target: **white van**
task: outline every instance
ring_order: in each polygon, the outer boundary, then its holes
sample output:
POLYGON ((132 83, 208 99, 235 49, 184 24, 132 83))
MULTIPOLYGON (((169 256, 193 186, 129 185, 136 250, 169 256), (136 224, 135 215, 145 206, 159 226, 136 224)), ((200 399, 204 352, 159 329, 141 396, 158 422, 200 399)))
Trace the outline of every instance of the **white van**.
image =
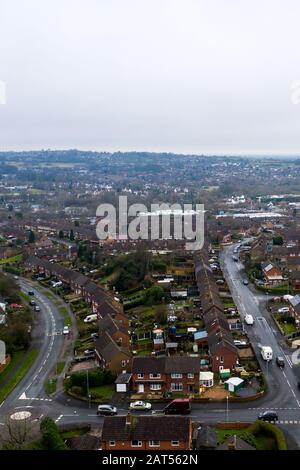
POLYGON ((247 314, 245 317, 245 323, 248 325, 253 325, 254 323, 254 319, 252 315, 251 314, 247 314))
POLYGON ((271 347, 269 346, 262 346, 261 350, 261 354, 264 360, 268 361, 272 360, 273 356, 273 352, 271 347))
POLYGON ((89 316, 85 317, 83 321, 86 323, 89 323, 97 320, 98 316, 97 314, 90 314, 92 315, 87 315, 89 316))

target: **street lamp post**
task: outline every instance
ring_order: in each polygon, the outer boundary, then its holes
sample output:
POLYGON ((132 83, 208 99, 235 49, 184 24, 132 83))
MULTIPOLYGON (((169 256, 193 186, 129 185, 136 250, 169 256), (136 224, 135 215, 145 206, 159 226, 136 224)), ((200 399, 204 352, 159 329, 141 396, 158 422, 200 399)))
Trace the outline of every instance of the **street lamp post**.
POLYGON ((87 396, 89 405, 89 409, 91 406, 91 396, 89 388, 89 383, 88 370, 86 370, 86 374, 87 386, 87 396))
POLYGON ((228 424, 229 412, 229 397, 227 394, 226 401, 226 421, 228 424))

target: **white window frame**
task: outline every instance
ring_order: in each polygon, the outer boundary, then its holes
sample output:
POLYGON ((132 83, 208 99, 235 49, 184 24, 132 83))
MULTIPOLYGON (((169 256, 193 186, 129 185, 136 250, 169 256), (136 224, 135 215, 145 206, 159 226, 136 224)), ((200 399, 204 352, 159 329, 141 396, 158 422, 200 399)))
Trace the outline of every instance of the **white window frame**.
POLYGON ((109 441, 109 446, 112 447, 116 446, 116 441, 109 441))
POLYGON ((171 442, 171 446, 175 447, 176 445, 176 447, 180 445, 180 441, 178 440, 172 440, 171 442))
POLYGON ((182 378, 182 374, 180 373, 172 373, 171 376, 171 378, 175 379, 179 379, 182 378))
POLYGON ((183 390, 183 383, 171 383, 171 391, 178 392, 184 391, 183 390))
POLYGON ((160 447, 160 440, 149 440, 149 447, 160 447), (153 444, 154 442, 158 442, 158 444, 153 444))
POLYGON ((151 384, 150 385, 150 390, 154 391, 157 390, 161 390, 161 384, 153 383, 151 384))
POLYGON ((190 379, 194 378, 195 374, 193 373, 188 373, 188 378, 190 379))
POLYGON ((126 366, 126 360, 122 360, 121 363, 123 368, 124 367, 126 366))
POLYGON ((142 373, 138 373, 140 374, 137 374, 138 379, 143 379, 144 378, 144 374, 142 373))
POLYGON ((136 440, 132 440, 131 443, 131 447, 142 447, 142 441, 138 440, 134 439, 136 440), (135 446, 133 443, 133 441, 136 441, 137 443, 135 446))
POLYGON ((161 374, 150 374, 150 378, 153 379, 160 379, 161 378, 161 374))

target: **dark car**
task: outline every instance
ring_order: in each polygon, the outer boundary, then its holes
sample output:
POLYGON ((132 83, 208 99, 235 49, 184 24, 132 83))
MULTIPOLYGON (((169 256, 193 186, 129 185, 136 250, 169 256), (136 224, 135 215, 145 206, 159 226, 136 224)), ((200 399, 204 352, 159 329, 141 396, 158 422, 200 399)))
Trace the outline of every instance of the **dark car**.
POLYGON ((259 420, 270 422, 277 422, 278 420, 278 414, 274 411, 266 411, 261 413, 260 413, 258 417, 259 420))
POLYGON ((277 357, 276 358, 276 364, 281 368, 285 367, 285 362, 283 357, 279 356, 277 357))
POLYGON ((191 407, 190 400, 188 399, 174 399, 164 408, 163 412, 166 414, 189 414, 191 411, 191 407))
POLYGON ((29 297, 30 296, 34 296, 34 291, 30 290, 28 292, 29 297))
POLYGON ((299 380, 297 384, 299 391, 300 389, 300 381, 299 380))
POLYGON ((31 306, 35 306, 36 304, 37 303, 33 300, 31 300, 30 303, 31 306))
POLYGON ((234 256, 232 257, 233 261, 238 262, 239 261, 238 257, 234 256))
POLYGON ((99 405, 97 411, 97 415, 101 415, 112 416, 117 414, 117 409, 115 406, 111 405, 99 405))

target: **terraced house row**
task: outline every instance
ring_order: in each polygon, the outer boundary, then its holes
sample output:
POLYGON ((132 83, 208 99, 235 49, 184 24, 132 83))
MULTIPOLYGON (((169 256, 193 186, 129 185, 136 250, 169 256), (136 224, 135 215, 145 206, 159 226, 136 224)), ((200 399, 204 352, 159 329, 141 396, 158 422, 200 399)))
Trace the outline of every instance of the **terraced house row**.
POLYGON ((206 341, 208 345, 212 371, 217 372, 224 369, 234 369, 238 364, 238 350, 235 345, 233 337, 230 331, 228 322, 224 313, 224 309, 214 275, 208 261, 208 249, 203 249, 195 254, 195 276, 199 292, 200 299, 204 324, 207 334, 206 341))
POLYGON ((59 264, 50 262, 50 261, 33 256, 29 256, 25 261, 25 265, 28 270, 39 273, 43 273, 47 276, 54 276, 62 282, 64 286, 69 288, 74 292, 79 295, 91 306, 93 313, 97 313, 99 318, 103 318, 108 315, 121 322, 124 326, 128 327, 128 319, 123 310, 123 306, 115 300, 109 293, 92 281, 86 276, 76 271, 67 268, 59 264))

